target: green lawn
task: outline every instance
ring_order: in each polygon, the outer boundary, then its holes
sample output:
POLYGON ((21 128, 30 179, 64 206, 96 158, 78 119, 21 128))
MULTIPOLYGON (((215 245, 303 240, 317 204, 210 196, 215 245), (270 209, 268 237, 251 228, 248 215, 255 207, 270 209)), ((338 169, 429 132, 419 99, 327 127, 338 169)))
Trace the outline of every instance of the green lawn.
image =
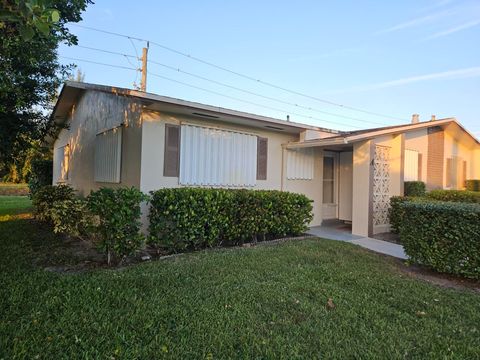
MULTIPOLYGON (((57 359, 138 359, 171 358, 185 359, 266 358, 272 359, 315 358, 404 358, 433 359, 448 358, 469 359, 480 358, 480 294, 442 288, 408 277, 398 271, 396 262, 346 243, 315 239, 247 248, 204 251, 116 270, 97 270, 86 273, 60 274, 44 270, 39 263, 75 262, 74 258, 61 258, 58 250, 62 248, 61 240, 31 220, 10 218, 0 222, 0 359, 22 358, 57 359), (327 298, 332 298, 337 307, 332 310, 326 308, 327 298)), ((0 209, 6 209, 5 199, 0 198, 0 209)))
POLYGON ((31 201, 28 196, 0 196, 0 216, 20 214, 29 212, 31 209, 31 201))

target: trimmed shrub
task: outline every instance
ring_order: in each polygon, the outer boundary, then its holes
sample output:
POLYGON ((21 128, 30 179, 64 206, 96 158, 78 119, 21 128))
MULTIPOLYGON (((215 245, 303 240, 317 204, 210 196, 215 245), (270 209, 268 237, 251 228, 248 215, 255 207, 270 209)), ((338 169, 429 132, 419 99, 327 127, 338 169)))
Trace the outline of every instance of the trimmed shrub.
POLYGON ((440 201, 453 202, 476 203, 480 203, 480 193, 471 191, 459 190, 433 190, 428 192, 426 196, 430 199, 440 201))
POLYGON ((459 275, 466 277, 480 279, 480 205, 449 202, 419 202, 405 201, 400 206, 403 212, 403 218, 400 227, 400 236, 406 253, 413 262, 429 266, 437 271, 459 275))
POLYGON ((391 227, 390 231, 394 233, 399 233, 400 229, 400 225, 402 224, 404 216, 404 210, 401 205, 406 202, 428 202, 429 200, 423 197, 417 197, 395 196, 390 197, 390 207, 388 211, 389 217, 389 222, 391 227))
POLYGON ((390 199, 390 207, 388 210, 389 219, 390 227, 391 232, 395 233, 399 233, 399 228, 403 218, 403 210, 400 205, 404 202, 408 200, 408 198, 403 196, 392 196, 390 199))
POLYGON ((52 183, 53 174, 52 176, 53 169, 53 165, 52 160, 36 160, 32 161, 31 168, 32 168, 30 177, 28 182, 28 186, 30 191, 30 196, 32 197, 36 191, 45 186, 53 184, 52 183))
POLYGON ((466 180, 466 190, 471 191, 480 192, 480 179, 473 179, 469 180, 466 180))
POLYGON ((312 220, 312 208, 311 201, 304 195, 278 191, 263 191, 196 188, 178 188, 174 189, 162 189, 151 193, 149 243, 173 252, 217 246, 224 244, 231 245, 292 235, 299 235, 305 231, 308 223, 312 220))
POLYGON ((41 189, 36 190, 32 197, 32 204, 34 208, 34 214, 37 219, 51 224, 53 225, 52 210, 55 203, 70 200, 68 201, 72 201, 76 198, 74 189, 68 185, 59 185, 55 186, 51 185, 47 185, 40 188, 41 189))
POLYGON ((426 187, 424 182, 420 181, 405 181, 404 184, 404 195, 407 196, 425 196, 426 192, 426 187))
POLYGON ((130 255, 144 246, 145 237, 140 233, 141 221, 140 223, 141 210, 140 206, 141 202, 145 201, 149 198, 139 190, 133 187, 131 188, 121 188, 115 189, 107 188, 103 188, 90 194, 87 199, 89 211, 95 216, 96 222, 95 232, 99 246, 107 255, 107 261, 110 266, 113 257, 119 258, 121 262, 125 256, 130 255))
POLYGON ((95 225, 94 219, 89 210, 87 201, 84 199, 76 198, 74 199, 69 199, 54 202, 50 211, 50 215, 54 227, 53 230, 56 233, 62 233, 67 235, 84 239, 94 236, 94 232, 93 232, 95 225))

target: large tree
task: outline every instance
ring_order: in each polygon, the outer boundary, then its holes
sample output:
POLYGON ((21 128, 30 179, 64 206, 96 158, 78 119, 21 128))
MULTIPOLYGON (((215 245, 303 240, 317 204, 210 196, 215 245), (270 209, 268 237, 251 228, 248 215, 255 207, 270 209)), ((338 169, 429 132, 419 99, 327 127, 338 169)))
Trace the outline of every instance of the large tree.
POLYGON ((66 28, 67 22, 80 22, 82 13, 91 0, 0 0, 2 5, 0 12, 0 176, 4 175, 13 167, 17 166, 16 162, 29 147, 53 129, 49 115, 56 92, 61 83, 69 74, 71 67, 59 64, 57 50, 60 43, 75 45, 78 39, 66 28))

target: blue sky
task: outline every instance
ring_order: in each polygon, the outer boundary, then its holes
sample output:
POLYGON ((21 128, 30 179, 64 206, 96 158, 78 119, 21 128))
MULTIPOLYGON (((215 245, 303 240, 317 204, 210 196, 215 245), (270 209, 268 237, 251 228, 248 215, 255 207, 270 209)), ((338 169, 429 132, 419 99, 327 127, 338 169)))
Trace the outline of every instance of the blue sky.
MULTIPOLYGON (((260 80, 317 98, 394 117, 381 117, 332 105, 270 87, 209 66, 150 44, 149 59, 172 67, 274 99, 270 100, 199 79, 155 64, 148 64, 150 72, 217 93, 211 93, 149 75, 148 92, 285 119, 287 114, 295 121, 344 130, 408 122, 414 112, 420 114, 421 120, 428 120, 433 113, 439 118, 454 116, 479 138, 480 131, 480 1, 419 0, 415 1, 267 1, 98 1, 87 9, 80 24, 149 40, 260 80)), ((105 34, 72 25, 69 29, 79 37, 79 45, 133 55, 141 52, 144 42, 105 34)), ((63 63, 75 63, 87 75, 84 81, 132 88, 134 82, 141 82, 138 72, 61 58, 63 63)), ((59 55, 128 67, 138 67, 137 59, 75 47, 61 46, 59 55)))

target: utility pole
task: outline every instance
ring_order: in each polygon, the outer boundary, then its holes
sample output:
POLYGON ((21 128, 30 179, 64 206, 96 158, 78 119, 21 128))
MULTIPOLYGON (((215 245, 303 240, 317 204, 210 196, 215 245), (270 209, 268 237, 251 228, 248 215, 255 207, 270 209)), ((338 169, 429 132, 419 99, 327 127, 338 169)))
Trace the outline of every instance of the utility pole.
POLYGON ((141 57, 142 62, 142 66, 141 70, 142 74, 140 90, 144 92, 146 92, 147 84, 147 58, 148 54, 149 42, 147 42, 147 47, 144 47, 142 53, 142 59, 141 57))

